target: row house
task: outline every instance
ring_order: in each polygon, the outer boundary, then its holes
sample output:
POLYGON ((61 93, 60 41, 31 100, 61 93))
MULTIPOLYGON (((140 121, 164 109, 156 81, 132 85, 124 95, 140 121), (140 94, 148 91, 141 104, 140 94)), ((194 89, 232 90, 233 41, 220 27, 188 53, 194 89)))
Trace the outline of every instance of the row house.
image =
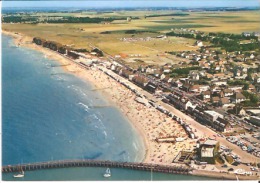
POLYGON ((221 91, 220 92, 220 96, 221 98, 225 97, 229 97, 233 95, 234 94, 232 90, 230 89, 225 89, 221 91))
POLYGON ((246 98, 242 93, 238 92, 236 93, 232 96, 231 95, 231 99, 230 97, 232 103, 237 103, 235 104, 240 103, 246 100, 246 98))
POLYGON ((33 39, 33 43, 37 44, 38 45, 42 45, 42 46, 50 49, 54 51, 57 51, 62 54, 67 54, 67 50, 68 51, 66 47, 67 46, 64 46, 58 43, 51 41, 47 41, 38 37, 34 37, 33 39))
POLYGON ((251 74, 251 76, 255 83, 260 83, 260 73, 255 73, 251 74))
POLYGON ((234 92, 238 92, 242 90, 243 90, 244 85, 237 85, 235 86, 229 86, 228 88, 232 90, 234 92))
POLYGON ((33 43, 38 44, 36 45, 41 45, 44 43, 42 42, 46 42, 47 41, 38 37, 34 37, 33 39, 33 43))
POLYGON ((203 111, 203 109, 199 107, 197 107, 192 110, 190 107, 189 109, 192 113, 198 122, 204 125, 206 125, 210 126, 216 130, 217 131, 224 132, 230 130, 231 127, 229 122, 225 119, 224 120, 224 116, 214 111, 203 111))
POLYGON ((215 97, 211 97, 211 103, 217 105, 218 105, 220 101, 220 97, 216 96, 215 97))
POLYGON ((192 87, 191 85, 188 91, 196 93, 201 93, 201 92, 209 90, 211 88, 207 85, 193 85, 192 87))
POLYGON ((230 122, 229 124, 228 120, 218 117, 217 120, 213 121, 212 126, 215 130, 222 132, 232 131, 231 130, 232 128, 230 122))
POLYGON ((131 71, 127 69, 123 69, 118 73, 121 75, 125 78, 126 78, 130 80, 132 79, 131 76, 134 76, 134 73, 131 71))
POLYGON ((194 117, 195 117, 196 121, 197 121, 203 125, 207 125, 210 126, 210 122, 204 117, 204 109, 202 108, 197 106, 197 107, 192 110, 191 107, 189 110, 194 117))
POLYGON ((216 81, 212 81, 211 84, 219 86, 226 86, 227 84, 227 80, 214 80, 216 81))
POLYGON ((68 52, 67 48, 64 46, 58 46, 58 50, 57 51, 62 54, 67 54, 68 52))
POLYGON ((148 80, 145 76, 139 75, 135 75, 137 76, 134 76, 132 80, 134 83, 142 88, 143 88, 147 85, 149 81, 148 80))
POLYGON ((67 53, 68 56, 73 59, 79 59, 80 55, 77 53, 71 50, 68 50, 67 53))
POLYGON ((171 94, 167 96, 167 98, 169 101, 169 103, 173 104, 176 108, 184 110, 186 110, 190 107, 191 108, 195 108, 196 106, 197 105, 193 105, 189 100, 185 98, 180 95, 176 94, 171 94))
POLYGON ((199 77, 203 77, 207 74, 206 73, 205 71, 192 70, 188 73, 190 74, 188 75, 191 80, 198 80, 201 78, 199 77))
POLYGON ((222 97, 224 98, 220 98, 219 105, 219 106, 224 107, 224 108, 229 106, 230 104, 230 99, 227 97, 222 97))
POLYGON ((256 92, 259 93, 260 93, 260 83, 256 83, 258 84, 255 84, 256 92))
POLYGON ((151 81, 149 81, 144 88, 146 90, 151 93, 155 93, 158 87, 158 85, 151 81))
POLYGON ((254 85, 252 84, 250 84, 248 90, 252 92, 256 92, 256 89, 254 85))
POLYGON ((183 84, 180 80, 175 81, 173 79, 171 82, 172 86, 176 87, 180 87, 184 85, 183 84))
POLYGON ((43 47, 49 48, 50 49, 54 51, 57 51, 58 47, 58 43, 51 41, 47 41, 43 42, 43 47))
POLYGON ((204 102, 205 101, 210 101, 211 95, 211 93, 208 89, 207 91, 203 91, 201 95, 204 102))
POLYGON ((174 79, 168 76, 165 76, 162 80, 163 82, 168 83, 172 83, 173 80, 174 79))

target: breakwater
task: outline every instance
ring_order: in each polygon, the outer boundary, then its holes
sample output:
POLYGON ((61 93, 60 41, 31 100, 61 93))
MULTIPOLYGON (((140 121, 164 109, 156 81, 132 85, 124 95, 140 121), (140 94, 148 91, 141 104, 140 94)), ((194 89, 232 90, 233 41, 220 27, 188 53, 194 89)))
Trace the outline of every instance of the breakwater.
POLYGON ((11 165, 3 166, 2 169, 2 173, 18 172, 22 170, 25 171, 30 171, 44 169, 62 168, 77 167, 98 167, 125 168, 129 169, 138 170, 150 171, 167 173, 178 174, 190 174, 193 170, 192 168, 181 166, 164 165, 152 164, 145 163, 127 162, 101 161, 103 160, 64 160, 60 161, 55 161, 41 162, 25 164, 11 165))

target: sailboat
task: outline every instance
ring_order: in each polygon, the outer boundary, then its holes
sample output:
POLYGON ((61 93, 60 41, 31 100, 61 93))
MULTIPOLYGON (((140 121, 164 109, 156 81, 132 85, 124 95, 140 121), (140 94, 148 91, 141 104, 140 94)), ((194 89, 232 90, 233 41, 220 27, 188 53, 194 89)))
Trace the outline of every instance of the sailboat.
POLYGON ((21 167, 21 170, 19 174, 16 174, 12 176, 15 178, 20 178, 24 177, 24 172, 21 167))
POLYGON ((111 173, 109 168, 107 168, 105 173, 104 176, 105 178, 106 176, 106 178, 111 176, 111 173))

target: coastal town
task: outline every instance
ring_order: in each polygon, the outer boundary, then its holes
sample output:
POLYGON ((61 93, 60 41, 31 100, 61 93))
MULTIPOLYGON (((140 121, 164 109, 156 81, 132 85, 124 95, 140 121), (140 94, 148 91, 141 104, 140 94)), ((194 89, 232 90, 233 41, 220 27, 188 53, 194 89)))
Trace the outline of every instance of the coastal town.
MULTIPOLYGON (((133 30, 127 30, 114 41, 133 46, 140 46, 149 50, 149 54, 143 54, 141 50, 136 49, 135 52, 123 53, 111 53, 94 44, 88 44, 89 49, 74 46, 76 42, 69 44, 62 43, 45 36, 29 36, 18 31, 12 31, 6 27, 2 32, 15 38, 16 47, 25 46, 43 52, 46 57, 56 59, 65 70, 93 84, 93 91, 102 93, 107 97, 108 103, 117 107, 127 118, 138 132, 144 141, 145 147, 145 156, 142 163, 154 164, 165 166, 179 166, 191 169, 190 173, 194 175, 217 177, 236 180, 259 180, 260 154, 260 32, 225 33, 221 32, 209 32, 183 27, 168 28, 164 32, 133 30), (160 45, 173 45, 176 38, 179 44, 185 45, 182 50, 174 50, 164 47, 159 50, 160 45)), ((131 16, 126 18, 109 20, 95 19, 99 26, 108 25, 114 21, 122 21, 130 23, 140 18, 131 16)), ((56 19, 43 19, 36 23, 51 24, 70 20, 60 18, 56 19)), ((114 31, 106 30, 101 32, 102 36, 109 36, 114 31)), ((11 21, 10 16, 6 16, 5 24, 16 24, 11 21)), ((83 21, 92 21, 90 17, 83 21)), ((185 13, 180 16, 187 16, 185 13)), ((150 17, 145 15, 145 19, 150 17)), ((85 30, 76 30, 81 32, 85 30)), ((28 20, 30 24, 32 20, 28 20)))
MULTIPOLYGON (((259 106, 259 81, 260 77, 259 73, 260 65, 259 55, 255 52, 244 54, 238 52, 222 53, 216 53, 196 40, 195 44, 199 44, 200 49, 196 52, 183 52, 175 54, 179 57, 186 58, 188 63, 198 62, 198 67, 194 66, 181 67, 182 63, 180 63, 179 72, 172 65, 168 64, 161 66, 140 66, 136 69, 129 67, 123 60, 107 55, 97 48, 94 48, 90 53, 86 54, 71 50, 39 38, 34 38, 33 42, 38 45, 45 47, 64 55, 83 68, 88 69, 95 78, 101 78, 100 74, 97 70, 102 72, 111 78, 109 80, 110 84, 120 90, 125 91, 118 84, 130 90, 132 94, 128 93, 121 101, 121 107, 124 108, 123 103, 130 98, 139 103, 138 110, 145 110, 148 116, 153 116, 156 110, 160 112, 161 120, 155 123, 150 120, 147 124, 145 121, 139 121, 148 133, 147 135, 157 150, 150 152, 150 156, 149 161, 161 164, 169 163, 186 164, 197 169, 206 169, 210 167, 211 171, 219 171, 244 175, 258 175, 258 171, 260 153, 259 138, 260 138, 259 129, 260 111, 259 106), (173 77, 168 73, 173 73, 175 77, 173 77), (156 128, 156 131, 150 128, 156 128), (249 62, 254 64, 247 64, 249 62)), ((243 33, 245 37, 257 34, 255 33, 243 33)))

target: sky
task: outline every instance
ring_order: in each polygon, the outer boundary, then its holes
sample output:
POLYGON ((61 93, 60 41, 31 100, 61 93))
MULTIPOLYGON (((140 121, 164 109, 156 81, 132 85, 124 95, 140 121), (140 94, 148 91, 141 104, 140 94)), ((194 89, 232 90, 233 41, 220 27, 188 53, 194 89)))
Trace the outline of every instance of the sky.
POLYGON ((44 1, 40 0, 36 1, 24 1, 20 0, 16 1, 8 0, 2 0, 2 7, 84 7, 88 8, 97 7, 95 8, 102 7, 131 7, 245 7, 260 6, 260 0, 167 0, 120 0, 122 1, 114 0, 101 0, 103 1, 95 0, 74 1, 70 0, 54 1, 53 0, 49 1, 44 1))

